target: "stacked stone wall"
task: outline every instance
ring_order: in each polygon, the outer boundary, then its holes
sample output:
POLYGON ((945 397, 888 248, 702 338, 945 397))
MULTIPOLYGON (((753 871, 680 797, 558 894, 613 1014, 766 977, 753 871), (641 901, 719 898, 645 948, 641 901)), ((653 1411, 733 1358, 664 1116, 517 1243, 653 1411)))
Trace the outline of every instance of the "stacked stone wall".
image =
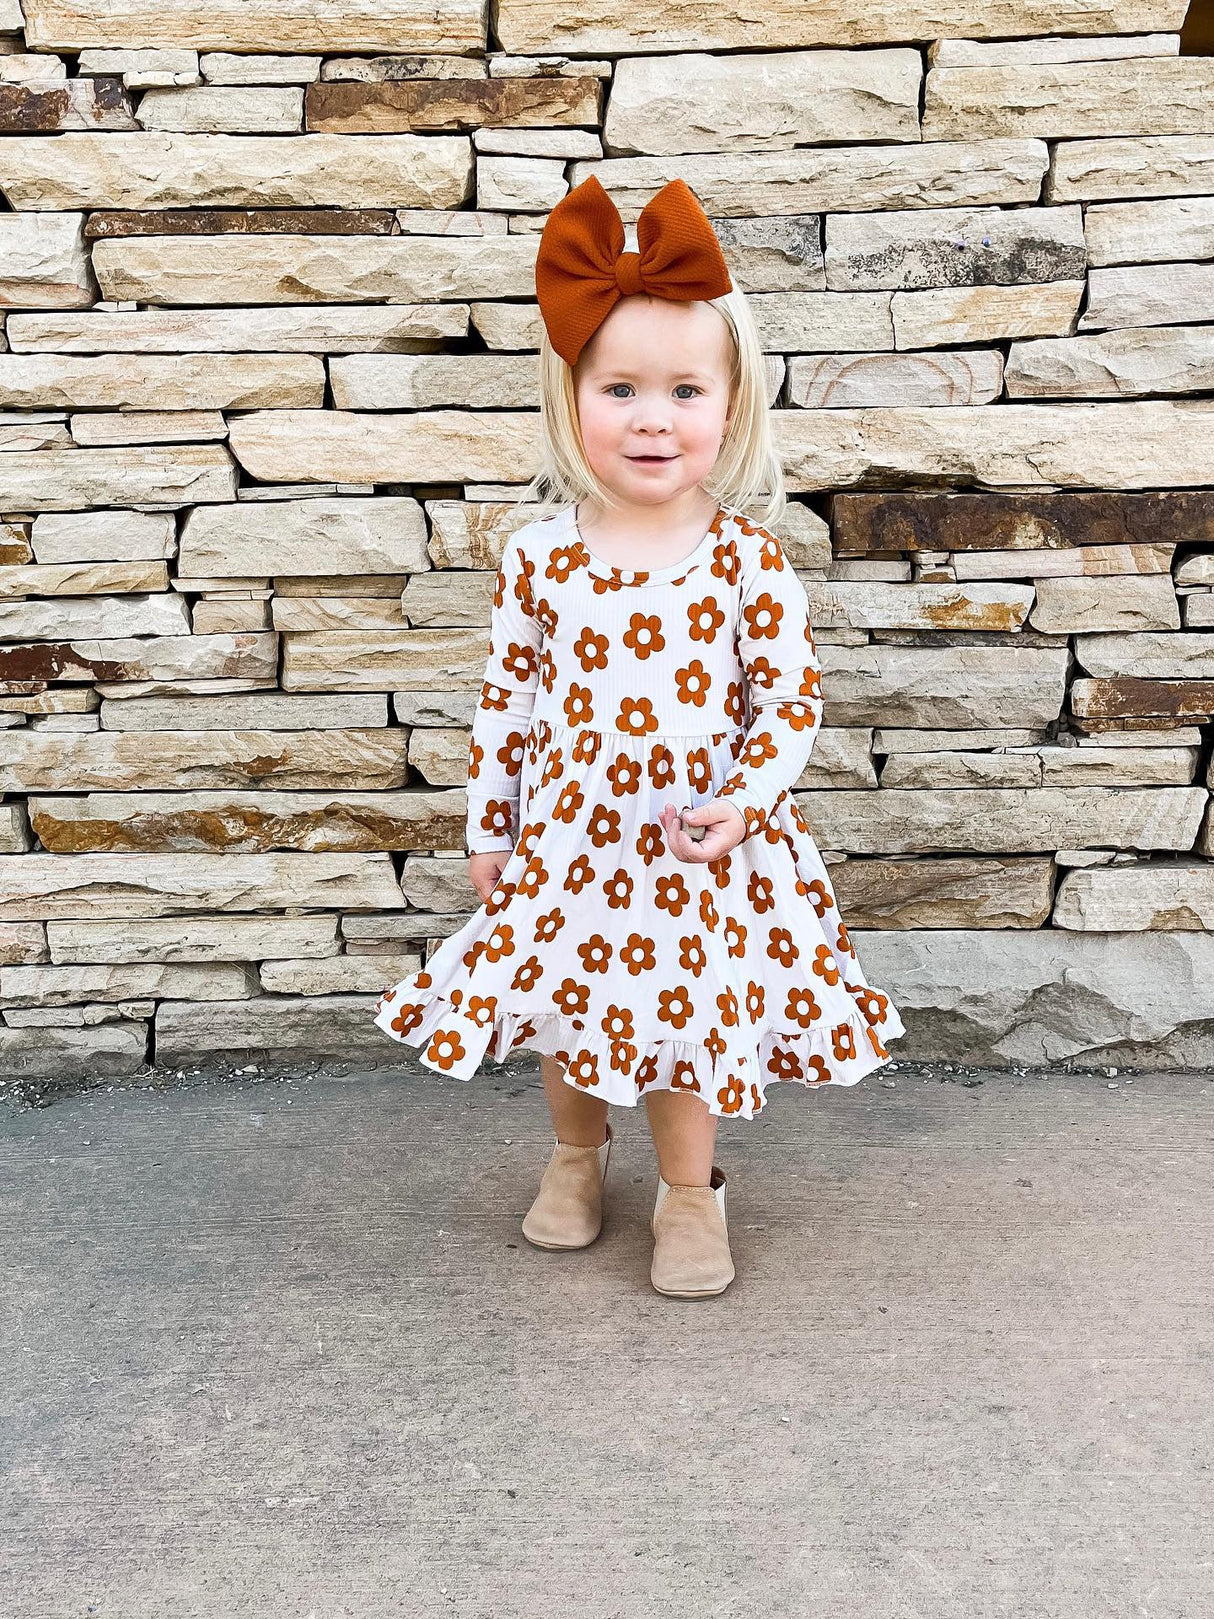
POLYGON ((230 1058, 389 1057, 372 1006, 475 908, 462 847, 468 730, 484 667, 492 580, 538 445, 534 255, 545 216, 570 187, 596 174, 630 225, 658 187, 682 175, 705 207, 760 324, 792 506, 779 532, 810 596, 824 676, 824 729, 797 791, 870 976, 894 995, 910 1032, 898 1055, 1002 1063, 1214 1064, 1210 732, 1214 714, 1214 61, 1179 50, 1184 0, 957 0, 946 7, 776 0, 744 15, 708 5, 383 0, 0 0, 0 1072, 62 1076, 230 1058))

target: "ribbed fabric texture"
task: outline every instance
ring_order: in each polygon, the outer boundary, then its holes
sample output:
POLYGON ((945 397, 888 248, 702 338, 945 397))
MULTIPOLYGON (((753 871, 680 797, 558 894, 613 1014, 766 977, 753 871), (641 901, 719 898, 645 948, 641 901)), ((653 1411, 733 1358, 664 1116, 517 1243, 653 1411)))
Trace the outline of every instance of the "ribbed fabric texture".
POLYGON ((748 837, 765 827, 777 802, 801 775, 818 735, 823 703, 806 593, 777 541, 724 508, 693 553, 672 566, 646 574, 629 573, 599 562, 580 542, 572 506, 558 517, 521 528, 507 544, 497 576, 486 675, 474 720, 469 755, 467 842, 470 852, 511 849, 520 829, 520 794, 530 728, 546 723, 570 750, 578 731, 602 733, 606 743, 644 762, 652 742, 677 739, 684 751, 702 743, 723 797, 730 797, 745 816, 748 837), (536 599, 550 603, 560 617, 560 640, 546 645, 536 599), (646 655, 661 637, 663 650, 646 655), (730 765, 722 780, 720 760, 730 765))
POLYGON ((723 254, 708 218, 685 181, 678 177, 662 188, 643 209, 637 221, 638 252, 624 251, 625 231, 614 202, 594 175, 569 192, 552 210, 541 234, 535 269, 536 298, 554 350, 572 366, 584 346, 621 297, 641 292, 677 301, 707 300, 731 291, 732 283, 723 254))

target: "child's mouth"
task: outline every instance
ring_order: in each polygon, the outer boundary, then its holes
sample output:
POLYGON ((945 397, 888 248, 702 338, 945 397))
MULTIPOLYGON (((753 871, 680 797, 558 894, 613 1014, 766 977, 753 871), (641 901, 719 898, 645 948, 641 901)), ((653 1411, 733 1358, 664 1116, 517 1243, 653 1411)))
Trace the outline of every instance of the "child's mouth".
POLYGON ((650 464, 654 465, 663 464, 675 458, 673 456, 640 455, 627 457, 630 459, 641 464, 650 464))

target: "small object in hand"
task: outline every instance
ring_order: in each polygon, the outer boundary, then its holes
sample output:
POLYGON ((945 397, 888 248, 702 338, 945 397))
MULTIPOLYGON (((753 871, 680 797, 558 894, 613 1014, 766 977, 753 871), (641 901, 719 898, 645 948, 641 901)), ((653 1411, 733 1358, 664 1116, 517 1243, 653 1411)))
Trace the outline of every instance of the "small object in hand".
POLYGON ((679 819, 680 826, 693 841, 701 842, 706 835, 707 829, 704 825, 688 824, 680 814, 679 819))

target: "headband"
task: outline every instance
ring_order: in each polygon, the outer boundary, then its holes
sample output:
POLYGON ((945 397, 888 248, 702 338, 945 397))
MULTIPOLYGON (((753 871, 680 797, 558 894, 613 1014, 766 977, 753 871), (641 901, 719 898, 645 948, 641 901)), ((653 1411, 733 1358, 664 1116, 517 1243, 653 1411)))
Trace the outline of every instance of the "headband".
POLYGON ((542 231, 535 266, 536 295, 553 349, 572 367, 583 348, 621 297, 642 292, 674 301, 709 300, 730 291, 733 285, 718 241, 705 212, 683 179, 674 179, 657 192, 641 212, 637 222, 638 251, 624 251, 624 229, 617 207, 593 174, 555 205, 542 231))

